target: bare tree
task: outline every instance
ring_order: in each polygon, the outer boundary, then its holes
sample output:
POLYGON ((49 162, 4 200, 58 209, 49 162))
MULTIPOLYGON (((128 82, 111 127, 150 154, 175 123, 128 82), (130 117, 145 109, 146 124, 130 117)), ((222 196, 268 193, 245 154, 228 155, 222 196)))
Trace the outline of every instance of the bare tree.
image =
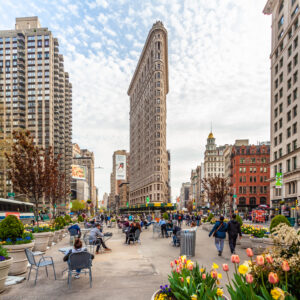
POLYGON ((24 131, 22 132, 13 132, 14 143, 12 145, 12 153, 5 153, 7 160, 9 170, 8 171, 8 176, 12 183, 14 190, 15 191, 26 195, 36 207, 34 212, 37 219, 38 215, 39 201, 43 196, 45 191, 46 181, 46 175, 44 165, 44 150, 35 145, 29 131, 24 131))
POLYGON ((215 177, 211 177, 202 179, 202 183, 204 191, 206 194, 210 203, 211 203, 213 207, 218 207, 222 211, 226 202, 226 196, 229 194, 230 190, 228 179, 226 178, 220 177, 219 175, 215 177))

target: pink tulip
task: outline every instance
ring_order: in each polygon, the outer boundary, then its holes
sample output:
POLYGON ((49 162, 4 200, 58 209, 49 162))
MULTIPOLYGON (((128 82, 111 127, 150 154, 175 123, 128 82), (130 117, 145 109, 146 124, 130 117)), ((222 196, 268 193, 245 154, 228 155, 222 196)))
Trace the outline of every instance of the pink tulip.
POLYGON ((268 263, 272 264, 273 263, 273 259, 271 255, 267 254, 269 255, 265 255, 267 256, 265 257, 268 263))
POLYGON ((249 285, 250 284, 253 282, 253 276, 250 274, 246 274, 246 281, 249 285))
POLYGON ((204 272, 202 275, 202 279, 205 280, 206 278, 206 274, 204 272))
POLYGON ((251 248, 247 248, 246 251, 248 257, 253 257, 253 252, 251 248))
POLYGON ((175 267, 174 266, 174 262, 172 260, 170 263, 171 268, 175 267))
POLYGON ((230 271, 229 270, 229 268, 228 264, 223 264, 222 267, 223 265, 223 270, 226 272, 230 271))
POLYGON ((277 284, 279 281, 278 275, 276 273, 272 272, 270 272, 268 276, 268 279, 271 284, 277 284))
POLYGON ((238 255, 232 255, 231 257, 231 261, 232 263, 236 263, 239 264, 240 263, 240 259, 238 255))
POLYGON ((282 263, 282 267, 283 271, 288 272, 290 269, 290 267, 287 261, 285 259, 282 263))
POLYGON ((258 255, 256 258, 256 261, 257 265, 261 265, 260 266, 264 265, 264 257, 262 255, 258 255))

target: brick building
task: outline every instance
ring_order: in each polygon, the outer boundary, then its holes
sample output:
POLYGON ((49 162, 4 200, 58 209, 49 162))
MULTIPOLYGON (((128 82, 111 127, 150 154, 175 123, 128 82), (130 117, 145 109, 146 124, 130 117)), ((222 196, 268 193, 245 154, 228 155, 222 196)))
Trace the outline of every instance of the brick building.
POLYGON ((270 205, 270 191, 269 187, 270 171, 269 165, 270 157, 270 147, 268 143, 264 144, 243 146, 233 146, 231 153, 231 167, 230 182, 232 190, 232 196, 237 195, 233 198, 233 208, 243 212, 248 212, 259 205, 262 204, 270 205))

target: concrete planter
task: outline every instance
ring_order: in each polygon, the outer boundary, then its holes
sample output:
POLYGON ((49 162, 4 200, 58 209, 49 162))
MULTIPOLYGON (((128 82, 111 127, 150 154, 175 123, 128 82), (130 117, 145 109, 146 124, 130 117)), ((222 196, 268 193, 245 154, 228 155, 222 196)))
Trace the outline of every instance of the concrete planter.
POLYGON ((243 234, 241 239, 240 242, 241 248, 244 249, 251 248, 252 246, 252 242, 251 244, 250 237, 252 235, 248 234, 243 234))
POLYGON ((63 237, 63 229, 62 229, 58 231, 59 233, 59 238, 58 236, 59 241, 61 241, 63 237))
MULTIPOLYGON (((151 300, 155 300, 156 295, 158 294, 160 290, 158 290, 152 295, 151 300)), ((223 294, 222 299, 227 300, 228 300, 230 299, 226 296, 224 295, 223 294)))
POLYGON ((48 247, 50 247, 52 246, 52 244, 54 237, 54 232, 49 232, 49 233, 48 247))
POLYGON ((266 247, 266 246, 263 242, 263 238, 260 238, 250 237, 251 242, 252 246, 251 248, 252 248, 255 255, 257 255, 261 254, 265 251, 266 247))
POLYGON ((54 233, 53 240, 54 243, 58 243, 59 239, 59 231, 55 231, 54 233))
POLYGON ((44 232, 40 233, 35 233, 33 234, 35 238, 35 244, 33 250, 34 251, 38 251, 45 252, 47 249, 48 244, 49 240, 49 239, 51 232, 44 232))
POLYGON ((8 259, 0 262, 0 293, 4 291, 5 289, 5 282, 8 275, 9 269, 12 264, 13 260, 13 258, 11 257, 8 259))
POLYGON ((28 263, 27 258, 25 253, 25 249, 29 249, 32 250, 34 246, 35 242, 30 242, 32 243, 13 245, 3 245, 4 248, 6 248, 11 258, 12 257, 13 258, 13 262, 9 270, 9 275, 17 275, 25 273, 27 270, 27 265, 28 263))

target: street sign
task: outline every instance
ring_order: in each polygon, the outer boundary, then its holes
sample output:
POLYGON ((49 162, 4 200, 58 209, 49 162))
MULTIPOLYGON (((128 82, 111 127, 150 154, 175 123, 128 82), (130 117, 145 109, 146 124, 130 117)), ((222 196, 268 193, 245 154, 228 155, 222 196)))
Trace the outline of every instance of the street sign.
POLYGON ((8 193, 8 197, 15 197, 15 193, 8 193))
POLYGON ((233 195, 233 198, 237 198, 237 195, 233 195))
POLYGON ((283 185, 282 180, 282 173, 276 173, 276 178, 275 187, 278 188, 282 188, 282 183, 283 185))

